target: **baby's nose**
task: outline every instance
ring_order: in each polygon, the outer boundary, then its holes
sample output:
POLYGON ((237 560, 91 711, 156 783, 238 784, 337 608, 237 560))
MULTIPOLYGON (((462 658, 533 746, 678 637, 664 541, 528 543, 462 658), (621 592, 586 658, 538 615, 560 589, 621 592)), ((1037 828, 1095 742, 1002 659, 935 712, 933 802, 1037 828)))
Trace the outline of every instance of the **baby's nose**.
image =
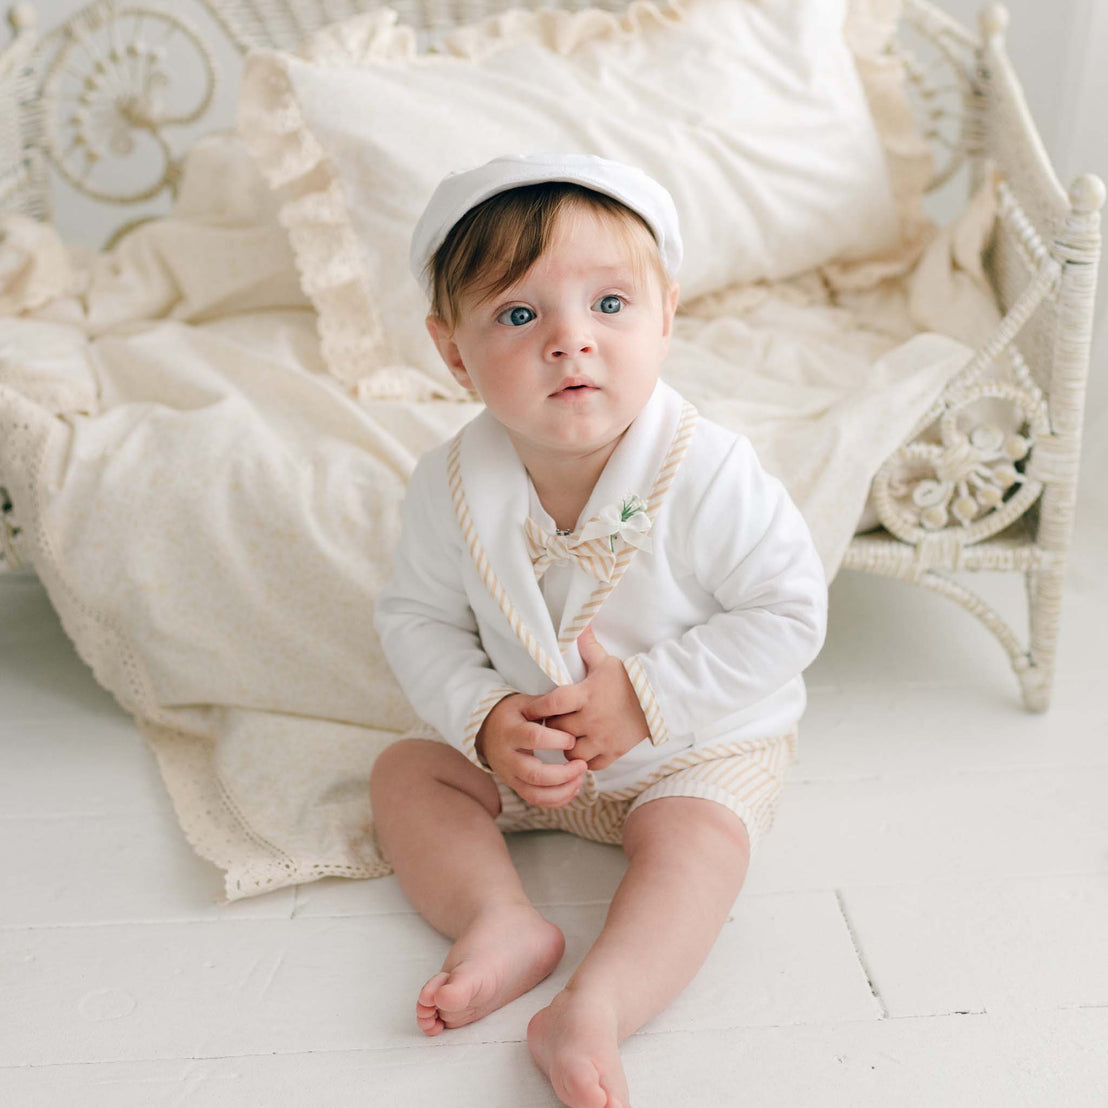
POLYGON ((573 342, 553 345, 548 353, 555 360, 574 355, 590 353, 594 350, 592 344, 587 340, 581 340, 573 342))
POLYGON ((574 322, 567 321, 553 328, 548 338, 546 349, 549 358, 556 360, 592 352, 594 347, 590 331, 580 321, 574 322))

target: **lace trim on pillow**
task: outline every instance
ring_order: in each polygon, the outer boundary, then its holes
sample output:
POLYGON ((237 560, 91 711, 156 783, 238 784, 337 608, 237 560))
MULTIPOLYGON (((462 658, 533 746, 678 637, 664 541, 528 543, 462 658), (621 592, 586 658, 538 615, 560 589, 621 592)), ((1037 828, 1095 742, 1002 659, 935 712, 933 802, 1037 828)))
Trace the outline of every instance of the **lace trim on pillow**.
POLYGON ((337 170, 306 125, 295 98, 286 66, 297 63, 291 56, 265 53, 252 56, 246 61, 238 119, 239 132, 270 186, 284 195, 277 217, 288 232, 303 288, 316 308, 322 355, 331 373, 349 387, 396 359, 386 340, 361 262, 337 170))
POLYGON ((672 23, 683 19, 688 0, 633 0, 619 13, 593 8, 573 11, 549 8, 534 10, 511 9, 444 31, 435 49, 421 55, 411 26, 397 25, 397 13, 391 9, 377 9, 324 28, 309 38, 302 51, 303 59, 322 65, 358 66, 385 61, 419 62, 421 58, 444 54, 476 62, 519 43, 537 43, 561 54, 570 54, 593 39, 638 33, 650 24, 672 23))
POLYGON ((661 4, 646 0, 632 0, 624 10, 613 12, 594 8, 574 11, 546 8, 533 11, 514 9, 499 13, 481 21, 453 29, 443 35, 441 52, 475 61, 521 42, 537 42, 560 54, 569 55, 593 39, 623 37, 641 32, 651 24, 658 25, 677 22, 685 16, 686 0, 666 0, 661 4))

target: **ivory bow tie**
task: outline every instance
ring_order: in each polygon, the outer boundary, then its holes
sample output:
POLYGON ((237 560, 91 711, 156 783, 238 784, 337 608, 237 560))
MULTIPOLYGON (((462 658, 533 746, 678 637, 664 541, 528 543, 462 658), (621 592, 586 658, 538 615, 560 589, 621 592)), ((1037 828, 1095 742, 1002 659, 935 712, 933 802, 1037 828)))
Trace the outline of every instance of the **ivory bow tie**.
POLYGON ((632 495, 603 509, 587 521, 580 531, 567 534, 548 532, 531 518, 526 519, 524 526, 525 536, 537 579, 541 579, 550 565, 563 560, 574 562, 600 582, 610 582, 616 562, 615 548, 617 539, 631 546, 648 551, 653 547, 647 533, 651 527, 651 521, 645 510, 646 506, 639 496, 632 495))
POLYGON ((524 524, 525 537, 536 576, 539 581, 551 565, 564 559, 574 563, 600 582, 610 581, 614 568, 616 557, 607 538, 584 539, 580 533, 562 534, 548 532, 529 517, 524 524))

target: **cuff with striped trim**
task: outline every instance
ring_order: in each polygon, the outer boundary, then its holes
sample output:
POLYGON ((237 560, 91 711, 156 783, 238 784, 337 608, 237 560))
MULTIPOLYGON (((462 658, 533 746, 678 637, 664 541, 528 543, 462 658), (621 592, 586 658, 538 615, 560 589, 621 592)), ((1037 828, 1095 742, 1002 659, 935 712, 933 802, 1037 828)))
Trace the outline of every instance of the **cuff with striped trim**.
POLYGON ((633 686, 648 724, 650 732, 649 738, 653 746, 657 746, 668 741, 670 736, 662 713, 653 689, 643 668, 641 655, 634 655, 621 661, 633 686))
POLYGON ((476 737, 486 717, 499 701, 510 695, 514 695, 518 690, 504 685, 490 689, 481 697, 469 718, 462 739, 460 749, 467 759, 486 772, 491 774, 492 770, 480 757, 476 749, 476 737))

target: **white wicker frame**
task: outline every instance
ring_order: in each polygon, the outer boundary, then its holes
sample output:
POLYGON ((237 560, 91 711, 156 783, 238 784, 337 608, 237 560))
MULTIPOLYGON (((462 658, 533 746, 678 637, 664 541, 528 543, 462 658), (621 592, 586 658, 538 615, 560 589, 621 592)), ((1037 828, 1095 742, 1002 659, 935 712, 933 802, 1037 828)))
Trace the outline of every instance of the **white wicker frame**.
MULTIPOLYGON (((985 264, 1005 318, 899 450, 885 462, 873 485, 882 529, 853 538, 843 568, 899 578, 947 596, 965 607, 1001 642, 1019 679, 1024 704, 1041 711, 1050 703, 1066 561, 1072 531, 1100 240, 1099 223, 1106 190, 1098 177, 1084 174, 1063 190, 1043 148, 1004 45, 1008 11, 995 2, 981 11, 977 35, 924 0, 903 0, 902 41, 923 44, 924 60, 902 45, 896 51, 914 88, 921 124, 936 153, 935 189, 968 163, 971 189, 994 166, 1003 177, 998 227, 985 264), (1029 637, 1026 643, 984 601, 950 575, 958 570, 999 570, 1024 574, 1029 600, 1029 637), (973 405, 984 397, 1006 405, 1016 417, 1016 431, 973 425, 973 405)), ((204 114, 217 74, 205 42, 186 22, 162 10, 97 0, 34 43, 34 10, 22 4, 9 15, 15 37, 0 57, 0 208, 51 218, 46 161, 76 188, 124 204, 176 189, 179 166, 164 132, 204 114), (160 115, 145 81, 113 96, 119 122, 114 136, 126 146, 129 131, 155 139, 164 155, 163 177, 125 196, 98 194, 65 164, 66 153, 90 141, 83 134, 63 149, 57 119, 57 93, 51 82, 65 51, 79 42, 91 59, 91 36, 129 23, 130 46, 113 43, 109 65, 142 56, 148 77, 161 61, 136 30, 148 16, 177 32, 211 77, 200 103, 188 115, 160 115)), ((242 53, 254 47, 293 48, 317 27, 377 5, 381 0, 200 0, 242 53)), ((419 28, 424 45, 432 49, 438 30, 509 7, 539 7, 544 0, 392 0, 402 20, 419 28)), ((0 569, 20 565, 19 534, 6 493, 0 488, 0 569)), ((623 8, 628 0, 557 0, 558 6, 623 8)))

